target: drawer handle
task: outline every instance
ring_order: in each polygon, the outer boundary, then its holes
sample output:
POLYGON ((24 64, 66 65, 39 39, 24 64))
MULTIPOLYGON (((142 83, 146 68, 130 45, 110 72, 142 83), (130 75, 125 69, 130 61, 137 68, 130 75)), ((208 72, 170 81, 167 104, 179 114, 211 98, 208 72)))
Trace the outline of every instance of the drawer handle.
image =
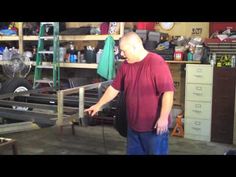
POLYGON ((194 93, 196 92, 192 93, 198 96, 202 96, 202 93, 194 93))
POLYGON ((195 104, 196 109, 197 108, 201 108, 201 104, 195 104))
POLYGON ((192 110, 192 111, 197 113, 201 113, 203 111, 196 110, 192 110))
POLYGON ((195 77, 202 78, 204 76, 200 75, 194 75, 195 77))
POLYGON ((194 124, 197 125, 201 125, 201 122, 197 121, 195 121, 194 124))
POLYGON ((192 127, 192 129, 199 131, 200 129, 201 128, 192 127))
POLYGON ((196 90, 202 90, 202 87, 199 86, 194 88, 196 88, 196 90))
POLYGON ((202 72, 202 70, 203 69, 199 68, 198 67, 197 72, 202 72))

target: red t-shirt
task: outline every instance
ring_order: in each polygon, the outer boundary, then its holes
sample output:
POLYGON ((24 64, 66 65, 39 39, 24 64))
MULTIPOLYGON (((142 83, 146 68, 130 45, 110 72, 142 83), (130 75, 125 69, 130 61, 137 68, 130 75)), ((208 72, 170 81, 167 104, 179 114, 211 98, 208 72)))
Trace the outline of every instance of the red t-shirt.
POLYGON ((161 99, 163 92, 170 91, 174 91, 174 85, 172 77, 169 68, 167 64, 162 57, 154 53, 149 53, 144 59, 139 62, 134 63, 130 64, 125 60, 120 67, 116 77, 113 82, 112 85, 113 88, 120 91, 124 91, 125 98, 128 123, 129 127, 135 130, 140 132, 151 131, 153 130, 156 122, 160 115, 161 99))

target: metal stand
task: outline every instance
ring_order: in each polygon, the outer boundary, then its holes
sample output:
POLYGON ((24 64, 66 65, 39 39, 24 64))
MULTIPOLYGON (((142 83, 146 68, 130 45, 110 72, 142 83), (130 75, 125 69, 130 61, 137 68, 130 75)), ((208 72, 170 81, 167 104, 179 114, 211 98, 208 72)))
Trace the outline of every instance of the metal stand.
POLYGON ((2 147, 9 146, 9 144, 12 148, 13 155, 18 155, 17 147, 16 142, 16 140, 7 138, 4 138, 0 137, 0 149, 2 147))

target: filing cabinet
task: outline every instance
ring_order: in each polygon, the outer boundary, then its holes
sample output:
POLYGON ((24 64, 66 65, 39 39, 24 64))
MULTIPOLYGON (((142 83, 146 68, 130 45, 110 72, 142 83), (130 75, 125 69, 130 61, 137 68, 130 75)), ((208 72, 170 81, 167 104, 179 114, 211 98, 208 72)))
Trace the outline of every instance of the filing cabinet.
POLYGON ((212 98, 213 72, 213 68, 211 65, 199 64, 186 64, 186 72, 185 95, 185 112, 184 127, 185 133, 184 137, 190 139, 196 140, 211 141, 211 128, 212 98))

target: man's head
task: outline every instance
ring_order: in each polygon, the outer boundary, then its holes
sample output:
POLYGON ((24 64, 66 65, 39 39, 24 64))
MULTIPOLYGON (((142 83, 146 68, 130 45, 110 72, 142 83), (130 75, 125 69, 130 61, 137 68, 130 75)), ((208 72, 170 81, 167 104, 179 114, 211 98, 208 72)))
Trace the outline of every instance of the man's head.
POLYGON ((120 44, 121 55, 123 55, 128 61, 130 63, 136 62, 141 60, 147 55, 147 51, 144 49, 142 41, 140 37, 134 32, 128 32, 130 33, 126 33, 120 40, 120 44))

